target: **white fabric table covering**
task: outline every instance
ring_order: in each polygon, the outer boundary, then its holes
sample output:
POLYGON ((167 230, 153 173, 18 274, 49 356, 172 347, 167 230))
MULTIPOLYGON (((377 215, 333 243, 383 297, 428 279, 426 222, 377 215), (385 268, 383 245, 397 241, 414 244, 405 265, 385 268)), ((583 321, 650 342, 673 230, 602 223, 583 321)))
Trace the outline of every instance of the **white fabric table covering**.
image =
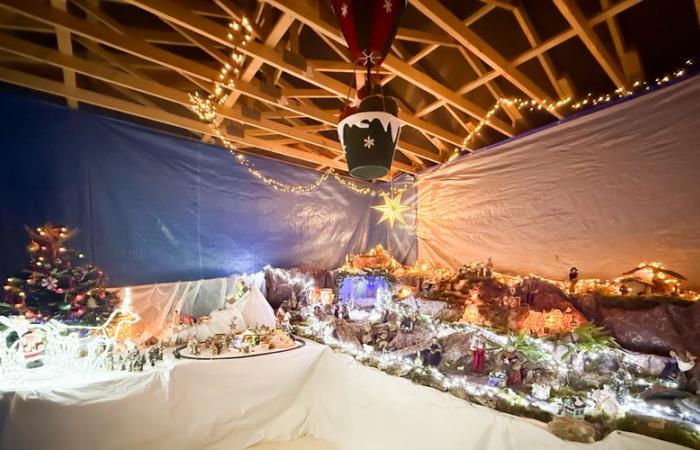
POLYGON ((0 449, 88 449, 140 448, 157 449, 241 449, 265 440, 287 440, 310 434, 346 450, 551 449, 683 449, 676 445, 629 433, 616 432, 596 444, 580 444, 563 441, 548 432, 542 424, 473 405, 449 395, 361 365, 349 356, 338 354, 323 346, 311 342, 298 350, 261 357, 213 361, 181 360, 159 369, 137 374, 117 374, 111 379, 80 386, 70 385, 70 380, 57 380, 54 388, 4 393, 0 405, 0 449))

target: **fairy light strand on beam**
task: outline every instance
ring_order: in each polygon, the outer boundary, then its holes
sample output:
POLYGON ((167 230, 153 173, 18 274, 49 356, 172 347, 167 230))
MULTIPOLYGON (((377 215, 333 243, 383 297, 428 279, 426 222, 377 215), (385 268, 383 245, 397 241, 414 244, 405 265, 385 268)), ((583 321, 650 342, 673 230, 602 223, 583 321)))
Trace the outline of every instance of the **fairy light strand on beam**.
MULTIPOLYGON (((248 18, 243 16, 240 21, 230 21, 227 39, 234 45, 230 57, 230 61, 223 64, 214 83, 213 92, 204 97, 197 93, 189 94, 189 99, 192 104, 191 109, 201 120, 208 123, 213 132, 234 157, 250 174, 274 189, 285 193, 304 194, 314 191, 331 176, 342 185, 358 195, 377 197, 386 194, 393 196, 403 193, 409 185, 398 188, 390 188, 388 192, 360 185, 344 178, 332 168, 325 170, 314 182, 303 185, 290 185, 265 175, 252 164, 222 132, 220 123, 216 120, 218 107, 223 106, 231 91, 235 89, 236 81, 240 76, 246 57, 239 49, 245 46, 253 39, 252 26, 248 18)), ((555 102, 538 102, 534 100, 518 98, 499 98, 487 112, 485 116, 465 137, 460 148, 456 148, 447 160, 452 161, 464 152, 474 151, 470 146, 475 138, 481 135, 483 128, 489 124, 492 117, 505 106, 531 111, 545 110, 551 112, 558 111, 568 106, 571 112, 603 104, 638 93, 661 87, 687 74, 687 69, 695 63, 689 58, 682 68, 652 81, 635 81, 630 89, 619 88, 610 93, 597 96, 591 93, 576 101, 571 96, 555 102)), ((420 180, 413 183, 418 184, 420 180)))
POLYGON ((560 110, 568 105, 573 112, 607 103, 639 93, 662 87, 667 84, 686 75, 688 70, 695 62, 691 59, 687 59, 682 67, 669 74, 656 78, 652 81, 635 81, 630 89, 619 88, 612 92, 596 96, 590 92, 583 98, 574 102, 571 96, 555 102, 547 102, 541 103, 534 100, 518 98, 499 98, 496 102, 487 112, 484 119, 479 122, 467 135, 464 139, 461 148, 455 148, 448 161, 454 160, 463 151, 473 151, 469 146, 476 137, 480 136, 483 128, 489 124, 492 117, 504 106, 511 106, 521 110, 535 111, 546 110, 551 112, 560 110))
MULTIPOLYGON (((196 92, 188 95, 192 110, 200 120, 208 123, 213 133, 233 156, 236 161, 240 164, 254 177, 276 190, 287 193, 304 194, 314 191, 331 176, 339 183, 356 194, 375 197, 388 193, 384 190, 379 190, 360 185, 344 178, 331 168, 324 170, 317 179, 309 184, 299 185, 293 185, 287 184, 265 175, 242 153, 238 149, 235 144, 225 136, 220 122, 215 120, 218 114, 217 108, 223 105, 236 85, 236 81, 240 76, 246 57, 239 49, 245 46, 253 39, 252 32, 252 26, 248 18, 244 16, 238 21, 229 21, 227 38, 233 45, 233 49, 230 55, 230 62, 224 63, 221 67, 217 78, 213 86, 213 92, 205 97, 196 92)), ((398 188, 390 188, 388 194, 393 195, 403 193, 407 187, 398 188)))

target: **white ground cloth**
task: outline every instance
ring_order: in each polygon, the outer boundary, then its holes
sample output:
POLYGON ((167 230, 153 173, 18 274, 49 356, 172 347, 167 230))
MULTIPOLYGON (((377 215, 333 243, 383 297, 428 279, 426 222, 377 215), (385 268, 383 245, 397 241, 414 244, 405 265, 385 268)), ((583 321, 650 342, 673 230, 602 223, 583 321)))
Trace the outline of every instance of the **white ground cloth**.
POLYGON ((303 349, 263 357, 216 361, 178 361, 173 367, 140 374, 128 374, 111 381, 70 387, 70 380, 56 380, 54 388, 4 394, 0 403, 0 449, 99 449, 132 448, 165 449, 242 449, 261 441, 294 439, 308 433, 345 450, 554 449, 623 449, 636 450, 683 449, 675 445, 628 433, 614 433, 596 444, 586 445, 564 442, 544 430, 541 424, 471 405, 454 397, 363 366, 346 355, 337 354, 320 345, 309 343, 303 349))

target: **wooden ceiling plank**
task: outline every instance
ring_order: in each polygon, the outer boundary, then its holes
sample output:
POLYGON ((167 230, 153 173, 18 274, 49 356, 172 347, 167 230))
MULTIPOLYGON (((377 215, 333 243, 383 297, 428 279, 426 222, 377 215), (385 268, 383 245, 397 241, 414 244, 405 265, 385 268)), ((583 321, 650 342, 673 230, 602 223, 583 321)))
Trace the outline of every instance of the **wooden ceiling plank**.
MULTIPOLYGON (((478 120, 485 120, 487 112, 484 108, 474 103, 459 95, 453 91, 407 63, 395 57, 389 57, 384 63, 388 68, 396 73, 401 73, 402 78, 409 80, 436 97, 470 115, 478 120)), ((515 133, 511 125, 507 124, 498 118, 494 117, 490 119, 490 126, 507 136, 513 136, 515 133)))
MULTIPOLYGON (((466 27, 471 25, 486 15, 487 13, 496 8, 496 5, 490 4, 484 5, 464 20, 463 23, 466 27)), ((410 65, 414 65, 420 60, 439 48, 439 45, 435 44, 429 44, 418 53, 412 57, 407 61, 410 65)), ((381 84, 384 86, 397 76, 392 73, 382 79, 381 84)))
MULTIPOLYGON (((198 133, 209 133, 208 125, 198 120, 159 110, 83 89, 67 86, 61 83, 5 68, 0 68, 0 80, 5 82, 48 93, 72 98, 73 100, 153 121, 189 130, 198 133)), ((247 136, 242 137, 238 136, 229 135, 225 136, 233 142, 244 145, 249 145, 281 155, 316 164, 325 164, 340 170, 346 170, 345 164, 291 147, 267 142, 263 139, 247 136)))
POLYGON ((213 58, 223 65, 229 62, 229 58, 223 53, 217 49, 209 42, 196 33, 193 33, 185 29, 174 23, 166 21, 167 24, 184 37, 213 58))
MULTIPOLYGON (((521 28, 526 36, 531 48, 535 48, 541 44, 541 40, 528 14, 522 5, 520 4, 512 11, 521 28)), ((559 98, 563 99, 567 97, 567 93, 560 84, 560 77, 557 73, 553 62, 546 52, 542 52, 537 58, 552 86, 555 90, 559 98)))
POLYGON ((629 87, 629 82, 618 63, 613 57, 595 32, 582 12, 573 0, 553 0, 558 9, 586 46, 596 60, 616 86, 618 88, 624 89, 629 87))
MULTIPOLYGON (((476 73, 479 77, 488 71, 483 62, 478 58, 474 58, 464 46, 459 48, 461 54, 470 66, 476 73)), ((507 97, 506 96, 494 80, 486 83, 487 88, 494 98, 494 102, 496 102, 501 98, 507 97)), ((503 109, 505 112, 513 122, 519 121, 524 119, 524 117, 520 111, 516 108, 510 108, 503 104, 503 109)))
MULTIPOLYGON (((548 103, 552 102, 549 96, 535 83, 473 31, 462 25, 461 21, 437 0, 411 0, 411 4, 415 6, 418 10, 448 33, 458 42, 480 58, 493 68, 501 72, 505 78, 531 98, 540 103, 548 103)), ((554 111, 554 115, 561 118, 561 114, 554 111)))
MULTIPOLYGON (((135 41, 128 36, 121 35, 116 32, 79 19, 54 9, 41 7, 18 0, 3 0, 0 6, 31 17, 54 26, 65 28, 77 34, 104 44, 168 67, 187 75, 196 77, 207 82, 212 82, 218 75, 218 71, 162 50, 141 42, 135 41)), ((337 122, 335 115, 324 111, 316 107, 280 103, 280 99, 272 97, 253 85, 242 80, 237 81, 236 90, 264 102, 271 104, 334 126, 337 122)), ((434 133, 438 128, 431 124, 424 125, 434 133)))
MULTIPOLYGON (((64 54, 68 55, 72 55, 72 41, 70 32, 62 28, 56 27, 55 32, 59 51, 64 54)), ((62 68, 63 80, 67 87, 76 87, 76 77, 74 72, 62 68)), ((66 0, 51 0, 50 3, 52 7, 63 11, 67 11, 67 5, 66 0)), ((78 108, 78 103, 72 98, 66 98, 67 103, 70 108, 74 109, 78 108)))
MULTIPOLYGON (((526 62, 576 36, 576 31, 572 29, 568 29, 541 43, 538 47, 525 51, 511 62, 513 66, 517 66, 526 62)), ((621 0, 609 8, 599 13, 589 20, 589 26, 593 27, 622 12, 642 2, 644 0, 621 0)), ((462 95, 467 93, 483 85, 487 82, 501 75, 497 70, 493 70, 476 79, 468 82, 458 89, 457 92, 462 95)), ((421 117, 438 108, 446 103, 442 100, 437 100, 416 112, 416 117, 421 117)))
MULTIPOLYGON (((286 14, 282 14, 270 30, 263 43, 273 47, 277 45, 294 22, 294 18, 286 14)), ((247 82, 252 80, 265 62, 259 58, 252 58, 241 73, 240 80, 247 82)), ((233 91, 228 96, 224 103, 224 107, 230 107, 234 105, 241 95, 241 91, 233 91)), ((222 119, 219 115, 213 120, 218 124, 222 119)))
POLYGON ((510 11, 513 11, 516 7, 513 2, 514 1, 508 0, 479 0, 483 3, 484 3, 510 11))
MULTIPOLYGON (((485 110, 477 105, 457 95, 449 88, 437 82, 390 53, 385 60, 384 66, 399 76, 426 91, 449 103, 468 114, 485 120, 485 110)), ((287 2, 280 0, 266 0, 266 2, 295 18, 311 28, 319 31, 340 44, 345 46, 345 41, 336 27, 322 20, 319 11, 309 5, 306 1, 300 0, 291 5, 287 2)), ((490 125, 510 137, 515 133, 512 127, 499 119, 495 119, 490 125)), ((461 145, 462 138, 456 140, 447 134, 437 134, 433 131, 424 128, 422 129, 439 138, 457 145, 461 145)), ((409 115, 404 113, 405 123, 411 125, 425 122, 416 117, 409 121, 409 115)), ((154 1, 152 0, 138 0, 142 1, 154 1)))
MULTIPOLYGON (((628 80, 641 80, 645 78, 639 55, 637 51, 633 49, 628 50, 625 44, 622 32, 616 17, 611 17, 606 20, 606 24, 610 33, 615 51, 620 62, 622 70, 628 80)), ((611 5, 610 0, 600 0, 602 9, 608 9, 611 5)))
MULTIPOLYGON (((7 51, 40 61, 109 83, 157 97, 189 108, 189 99, 186 93, 168 87, 151 80, 143 80, 96 63, 72 56, 60 54, 54 50, 24 41, 9 35, 0 33, 0 48, 7 51)), ((246 117, 239 109, 227 109, 222 113, 226 118, 300 140, 324 147, 337 153, 342 153, 339 143, 316 134, 307 133, 292 127, 286 126, 265 118, 257 119, 246 117)))

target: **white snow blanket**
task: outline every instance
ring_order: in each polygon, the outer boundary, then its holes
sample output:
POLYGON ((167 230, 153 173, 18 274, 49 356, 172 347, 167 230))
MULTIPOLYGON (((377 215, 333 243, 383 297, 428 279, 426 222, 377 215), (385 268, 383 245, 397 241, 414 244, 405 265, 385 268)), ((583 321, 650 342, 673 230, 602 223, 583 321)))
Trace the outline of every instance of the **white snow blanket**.
POLYGON ((172 366, 142 373, 123 373, 119 378, 86 383, 65 377, 55 378, 51 384, 37 387, 29 385, 24 390, 2 393, 0 379, 0 449, 120 449, 124 448, 173 449, 243 449, 262 441, 295 439, 306 434, 325 440, 344 450, 505 450, 538 449, 577 450, 683 450, 680 446, 631 433, 617 432, 594 444, 582 444, 563 441, 546 431, 544 424, 472 405, 455 397, 361 365, 349 356, 335 353, 324 346, 309 342, 302 349, 258 357, 230 360, 202 361, 180 360, 172 366))
POLYGON ((251 285, 249 289, 238 302, 231 304, 226 301, 221 309, 212 312, 209 316, 209 320, 205 322, 201 321, 194 325, 187 327, 183 326, 177 327, 174 331, 175 340, 180 343, 184 343, 193 338, 201 342, 212 336, 229 332, 233 329, 237 332, 241 332, 247 328, 256 328, 264 325, 271 328, 276 327, 276 319, 274 311, 260 290, 256 285, 251 285))
MULTIPOLYGON (((264 296, 265 288, 264 271, 251 274, 233 275, 228 277, 211 279, 136 286, 132 286, 132 296, 133 310, 140 315, 141 321, 134 325, 135 333, 141 336, 137 340, 142 342, 152 336, 164 339, 163 330, 169 328, 169 322, 176 310, 181 315, 190 314, 196 317, 206 315, 225 306, 225 300, 232 296, 240 278, 249 286, 255 286, 264 296)), ((202 336, 207 335, 208 331, 202 328, 202 336)), ((123 288, 113 288, 119 293, 123 288)))
POLYGON ((266 326, 272 328, 276 326, 276 319, 274 311, 262 293, 254 284, 246 293, 241 300, 236 303, 234 307, 239 310, 245 322, 246 328, 256 328, 262 326, 266 326))

